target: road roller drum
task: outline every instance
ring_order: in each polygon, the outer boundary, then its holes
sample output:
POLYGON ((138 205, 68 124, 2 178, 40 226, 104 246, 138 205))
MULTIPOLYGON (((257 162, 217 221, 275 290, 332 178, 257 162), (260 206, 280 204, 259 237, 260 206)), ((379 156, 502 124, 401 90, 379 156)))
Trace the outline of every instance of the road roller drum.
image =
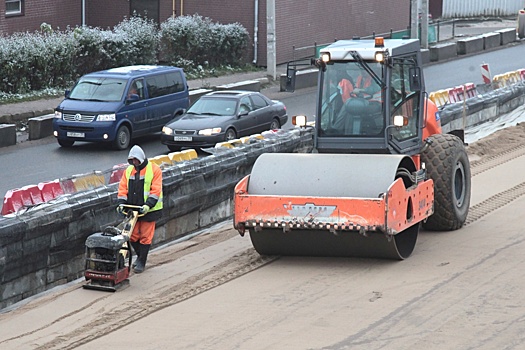
POLYGON ((426 217, 432 209, 432 201, 427 200, 432 190, 432 181, 424 181, 424 172, 418 171, 411 157, 400 155, 288 154, 263 154, 257 160, 247 181, 237 188, 235 220, 242 222, 242 226, 249 231, 253 245, 260 254, 271 255, 348 256, 404 259, 410 255, 416 243, 420 221, 426 217))

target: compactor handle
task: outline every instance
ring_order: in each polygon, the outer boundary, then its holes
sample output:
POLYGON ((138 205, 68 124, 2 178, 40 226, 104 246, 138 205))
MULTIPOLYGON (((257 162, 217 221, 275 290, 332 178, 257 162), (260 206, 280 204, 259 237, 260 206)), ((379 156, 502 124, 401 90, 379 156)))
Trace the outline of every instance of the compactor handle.
POLYGON ((140 214, 140 209, 143 207, 141 206, 125 204, 121 204, 122 207, 124 207, 124 214, 127 216, 132 215, 133 212, 137 212, 137 216, 140 217, 146 215, 144 214, 140 214))

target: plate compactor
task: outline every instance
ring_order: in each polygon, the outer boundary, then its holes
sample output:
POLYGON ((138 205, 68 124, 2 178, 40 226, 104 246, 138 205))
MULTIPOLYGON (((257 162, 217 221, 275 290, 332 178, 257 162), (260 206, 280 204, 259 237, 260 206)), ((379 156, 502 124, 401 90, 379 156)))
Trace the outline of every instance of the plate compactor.
POLYGON ((126 218, 117 226, 108 226, 101 232, 94 233, 88 237, 85 244, 86 248, 85 255, 85 278, 88 282, 82 288, 114 292, 129 285, 129 276, 132 264, 132 258, 131 249, 128 243, 139 215, 140 206, 124 205, 126 218))

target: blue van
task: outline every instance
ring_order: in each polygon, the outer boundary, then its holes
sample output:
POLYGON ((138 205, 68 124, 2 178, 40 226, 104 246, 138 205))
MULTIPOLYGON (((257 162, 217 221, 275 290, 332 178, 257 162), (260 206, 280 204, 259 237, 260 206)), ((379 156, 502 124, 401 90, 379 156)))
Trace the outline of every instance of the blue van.
POLYGON ((80 78, 74 86, 71 91, 66 91, 66 97, 55 110, 55 117, 53 121, 53 133, 61 147, 71 147, 75 141, 102 142, 110 143, 115 149, 123 150, 128 148, 132 138, 160 131, 164 125, 176 117, 183 114, 189 105, 189 92, 184 72, 181 68, 166 66, 144 65, 137 65, 110 69, 88 74, 80 78))

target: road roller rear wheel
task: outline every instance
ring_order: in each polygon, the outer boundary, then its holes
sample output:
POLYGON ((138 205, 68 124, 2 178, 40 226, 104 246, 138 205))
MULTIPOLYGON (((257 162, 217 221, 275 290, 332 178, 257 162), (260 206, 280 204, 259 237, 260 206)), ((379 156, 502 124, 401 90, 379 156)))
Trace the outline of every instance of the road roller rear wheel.
POLYGON ((449 134, 437 134, 429 137, 430 143, 422 153, 421 158, 425 164, 427 172, 427 176, 434 181, 434 214, 427 219, 423 226, 425 229, 446 231, 459 229, 465 223, 467 216, 470 203, 471 183, 471 176, 469 160, 464 146, 461 140, 456 136, 449 134))

